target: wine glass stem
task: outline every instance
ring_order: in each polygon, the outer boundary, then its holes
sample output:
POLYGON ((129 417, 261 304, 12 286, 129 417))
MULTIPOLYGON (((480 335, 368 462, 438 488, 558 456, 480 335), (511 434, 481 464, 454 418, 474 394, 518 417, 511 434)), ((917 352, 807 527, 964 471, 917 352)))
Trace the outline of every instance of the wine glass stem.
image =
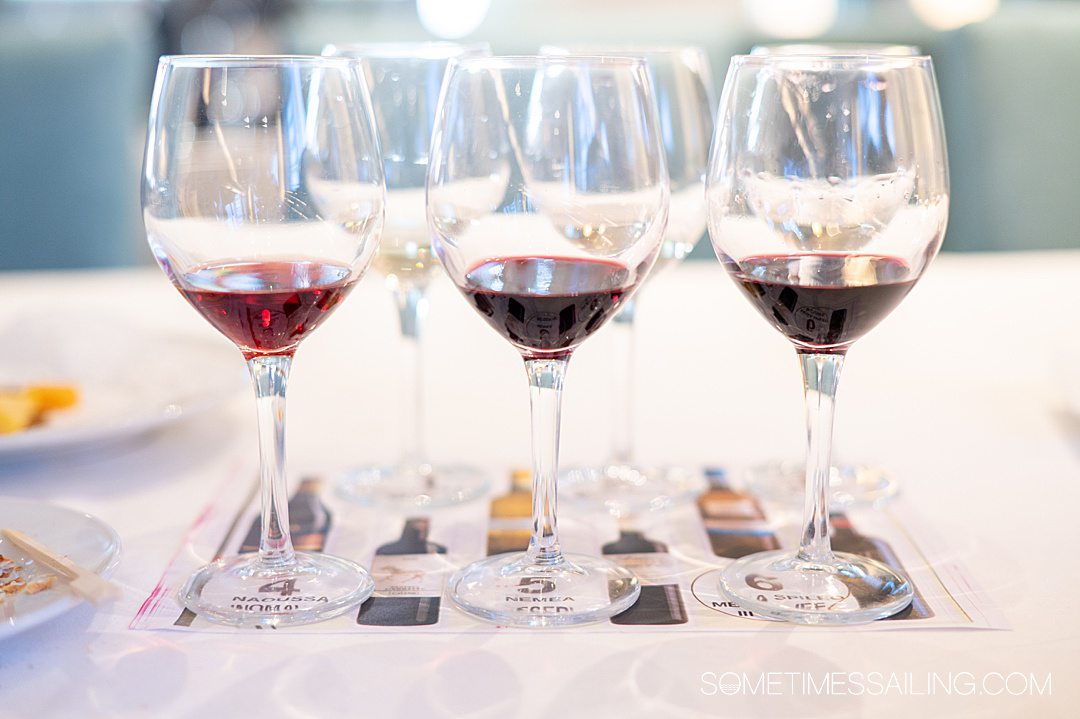
POLYGON ((398 286, 395 292, 404 347, 402 353, 401 412, 402 446, 400 464, 412 468, 418 468, 425 463, 425 453, 423 429, 424 423, 422 346, 422 332, 428 306, 425 287, 407 286, 398 286))
POLYGON ((530 385, 533 471, 532 510, 533 521, 531 541, 527 552, 532 563, 549 565, 562 562, 562 555, 558 539, 556 515, 557 503, 557 477, 563 382, 568 361, 564 359, 532 359, 525 362, 530 385))
POLYGON ((833 560, 829 534, 829 507, 831 464, 831 447, 836 393, 844 360, 844 353, 818 353, 798 351, 803 374, 807 427, 806 495, 804 514, 804 526, 799 553, 799 559, 817 563, 827 563, 833 560))
POLYGON ((262 523, 259 549, 260 561, 267 568, 281 568, 293 563, 295 556, 290 534, 285 466, 285 402, 286 388, 292 357, 287 355, 254 356, 248 359, 248 368, 255 389, 258 421, 262 523))
POLYGON ((634 377, 635 357, 634 324, 636 305, 636 299, 631 298, 614 318, 613 323, 616 345, 615 350, 618 354, 613 365, 618 368, 614 378, 614 390, 612 399, 613 413, 613 464, 620 466, 631 466, 633 462, 634 391, 635 387, 634 377))

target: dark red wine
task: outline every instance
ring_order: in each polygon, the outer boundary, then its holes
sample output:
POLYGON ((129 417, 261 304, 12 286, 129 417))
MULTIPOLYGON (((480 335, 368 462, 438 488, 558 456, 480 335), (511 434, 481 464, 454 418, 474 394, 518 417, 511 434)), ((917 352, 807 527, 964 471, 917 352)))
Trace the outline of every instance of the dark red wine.
POLYGON ((467 272, 465 291, 477 309, 497 331, 525 352, 527 358, 558 358, 568 356, 574 347, 616 313, 622 299, 634 286, 630 271, 623 265, 607 260, 536 257, 493 259, 467 272))
POLYGON ((899 259, 874 255, 806 253, 802 254, 751 257, 725 263, 746 295, 773 325, 799 346, 821 351, 840 351, 867 332, 892 311, 913 287, 915 280, 908 265, 899 259))
POLYGON ((180 277, 180 292, 215 327, 244 350, 247 357, 263 354, 291 354, 303 337, 316 328, 347 295, 353 285, 349 267, 310 261, 276 261, 215 264, 198 267, 180 277))

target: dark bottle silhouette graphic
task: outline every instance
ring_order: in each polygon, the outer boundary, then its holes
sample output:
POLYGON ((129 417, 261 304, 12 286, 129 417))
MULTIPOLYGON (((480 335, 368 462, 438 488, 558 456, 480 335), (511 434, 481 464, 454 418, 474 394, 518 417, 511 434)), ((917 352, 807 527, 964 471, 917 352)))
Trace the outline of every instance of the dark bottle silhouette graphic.
POLYGON ((612 618, 610 622, 620 625, 666 625, 683 624, 687 622, 687 614, 681 591, 677 581, 676 563, 669 553, 667 545, 649 538, 640 531, 622 530, 617 541, 603 545, 602 552, 618 564, 634 572, 642 583, 639 599, 628 609, 612 618))
POLYGON ((441 545, 428 541, 429 520, 425 517, 407 519, 399 538, 377 548, 371 570, 376 583, 374 595, 362 604, 357 616, 357 623, 366 626, 414 626, 431 625, 438 622, 445 561, 439 556, 446 553, 446 548, 441 545))
POLYGON ((753 495, 731 488, 724 470, 709 469, 705 472, 710 487, 698 499, 698 509, 708 536, 712 552, 717 556, 734 559, 759 552, 780 549, 780 543, 768 523, 760 503, 753 495))
MULTIPOLYGON (((320 552, 324 549, 327 537, 332 525, 332 515, 319 498, 323 482, 318 479, 306 477, 288 503, 290 530, 294 548, 301 551, 320 552)), ((226 555, 230 541, 256 493, 254 488, 215 552, 214 561, 226 555)), ((239 549, 240 553, 258 552, 261 531, 261 517, 257 516, 253 521, 239 549)), ((186 607, 175 622, 175 626, 190 626, 197 615, 186 607)))
MULTIPOLYGON (((332 525, 332 515, 319 499, 322 483, 320 479, 305 478, 288 503, 290 532, 294 549, 298 551, 319 552, 324 550, 327 537, 332 525)), ((261 531, 261 517, 256 517, 240 549, 240 553, 258 552, 261 531)))
MULTIPOLYGON (((842 513, 834 513, 829 515, 832 530, 831 539, 833 551, 849 553, 877 560, 909 577, 893 548, 881 539, 864 535, 856 530, 847 516, 842 513)), ((914 593, 913 600, 909 606, 895 614, 885 619, 889 620, 920 619, 933 617, 934 613, 912 582, 914 593)))
POLYGON ((531 472, 527 470, 518 470, 512 473, 511 489, 508 493, 492 500, 490 507, 490 518, 487 539, 487 555, 492 555, 504 553, 525 551, 528 547, 531 539, 532 519, 531 472))

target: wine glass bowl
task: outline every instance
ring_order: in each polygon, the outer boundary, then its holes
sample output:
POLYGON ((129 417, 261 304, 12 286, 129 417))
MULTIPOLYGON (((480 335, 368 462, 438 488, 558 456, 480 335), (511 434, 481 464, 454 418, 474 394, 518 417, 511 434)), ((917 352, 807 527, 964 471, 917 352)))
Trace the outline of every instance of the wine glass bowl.
MULTIPOLYGON (((433 147, 438 150, 429 173, 427 204, 436 253, 451 279, 466 293, 522 291, 532 297, 573 297, 576 290, 617 290, 623 303, 647 275, 657 258, 667 218, 668 180, 656 176, 665 166, 653 147, 657 133, 651 94, 639 59, 566 57, 472 58, 456 61, 437 122, 433 147), (489 266, 499 257, 520 258, 500 268, 489 266), (578 99, 579 94, 592 98, 588 105, 578 99)), ((563 319, 550 328, 531 333, 534 319, 552 314, 546 307, 531 315, 526 309, 519 333, 510 324, 497 327, 528 356, 562 356, 600 326, 582 312, 574 312, 572 324, 563 319)), ((594 308, 606 321, 612 308, 605 304, 594 308)))
POLYGON ((399 43, 356 43, 328 45, 323 55, 356 58, 361 64, 368 84, 382 156, 387 190, 385 224, 373 268, 384 277, 397 305, 402 342, 401 416, 402 448, 398 461, 389 465, 366 465, 350 468, 338 479, 338 490, 345 496, 364 505, 392 507, 404 510, 451 505, 479 497, 489 485, 484 473, 473 467, 432 463, 427 454, 424 441, 423 344, 429 285, 438 273, 438 264, 432 252, 425 207, 425 184, 434 114, 447 67, 453 58, 491 54, 487 44, 460 44, 445 42, 407 42, 399 43))
POLYGON ((490 54, 487 44, 461 44, 446 42, 340 43, 327 45, 323 55, 354 58, 360 61, 368 87, 383 160, 383 168, 387 192, 384 229, 373 268, 386 278, 391 288, 425 286, 438 274, 438 264, 431 252, 431 237, 426 223, 424 192, 431 132, 436 106, 448 63, 455 57, 490 54))
POLYGON ((556 487, 560 405, 565 369, 573 350, 613 316, 647 277, 659 253, 668 211, 669 187, 651 83, 641 59, 573 56, 459 59, 452 65, 436 121, 428 179, 427 208, 436 253, 445 270, 472 308, 522 355, 529 380, 533 429, 533 535, 527 552, 497 555, 465 567, 449 579, 448 596, 467 613, 502 624, 543 627, 602 621, 630 607, 641 589, 632 573, 605 559, 561 552, 556 524, 556 487))
POLYGON ((797 622, 831 624, 862 622, 892 615, 912 600, 909 579, 877 561, 830 551, 828 514, 831 438, 835 394, 845 354, 852 344, 886 317, 906 296, 941 246, 948 214, 948 178, 942 122, 932 64, 928 57, 847 55, 733 57, 720 107, 706 194, 710 235, 721 263, 760 315, 794 344, 803 369, 808 421, 807 487, 803 537, 798 551, 765 552, 738 560, 723 572, 720 586, 727 595, 756 613, 797 622))
POLYGON ((367 572, 354 562, 324 554, 294 551, 290 536, 284 458, 284 400, 292 358, 300 342, 329 317, 369 266, 376 252, 383 219, 384 192, 381 165, 366 90, 359 65, 352 60, 296 56, 171 56, 160 60, 150 113, 142 191, 144 222, 153 256, 185 299, 244 354, 256 390, 261 460, 262 532, 257 553, 218 558, 194 574, 179 592, 182 604, 199 616, 229 625, 279 626, 308 623, 338 615, 365 600, 375 585, 367 572))
POLYGON ((861 42, 819 43, 805 42, 797 43, 758 44, 752 47, 750 54, 756 56, 796 56, 815 55, 819 56, 840 55, 875 55, 898 56, 918 56, 923 54, 918 46, 913 45, 890 43, 865 43, 861 42))
MULTIPOLYGON (((372 134, 371 117, 364 98, 353 86, 359 74, 358 66, 329 63, 323 68, 317 59, 300 57, 252 58, 225 56, 174 56, 162 58, 151 117, 143 189, 144 222, 152 254, 172 281, 182 285, 189 274, 210 282, 211 268, 231 263, 295 261, 306 279, 297 278, 297 283, 332 280, 332 284, 350 285, 362 275, 376 254, 383 214, 384 194, 376 147, 349 148, 353 135, 372 134)), ((255 289, 235 280, 237 290, 255 289)))

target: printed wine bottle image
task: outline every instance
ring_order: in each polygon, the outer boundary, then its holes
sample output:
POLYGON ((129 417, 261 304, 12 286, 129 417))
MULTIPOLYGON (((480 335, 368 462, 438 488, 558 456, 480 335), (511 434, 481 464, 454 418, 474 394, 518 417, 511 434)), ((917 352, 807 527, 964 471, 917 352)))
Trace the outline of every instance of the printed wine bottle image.
POLYGON ((488 556, 509 552, 521 552, 528 548, 531 537, 532 517, 531 470, 515 470, 512 475, 510 492, 492 500, 490 507, 490 518, 487 539, 487 552, 488 556))
POLYGON ((372 597, 362 604, 356 619, 358 624, 368 626, 414 626, 431 625, 438 622, 443 578, 447 565, 440 555, 446 554, 446 548, 441 545, 428 541, 429 518, 407 518, 399 538, 377 548, 371 570, 376 586, 372 597))
POLYGON ((604 545, 601 552, 612 560, 634 572, 642 583, 639 599, 627 610, 611 618, 612 623, 620 625, 664 625, 683 624, 687 622, 687 614, 681 591, 677 581, 678 572, 676 563, 669 553, 667 545, 649 538, 639 531, 625 529, 620 531, 618 540, 604 545))
MULTIPOLYGON (((882 539, 861 534, 855 528, 848 517, 842 513, 830 513, 830 522, 832 529, 832 546, 834 551, 845 552, 871 558, 881 562, 907 576, 911 576, 904 568, 894 550, 882 539)), ((897 613, 885 618, 885 620, 921 619, 933 617, 934 613, 913 583, 914 595, 910 605, 897 613)))
MULTIPOLYGON (((288 504, 291 536, 295 550, 314 552, 324 551, 327 537, 332 525, 332 515, 318 497, 324 483, 320 479, 304 478, 288 504)), ((255 517, 239 549, 240 553, 258 552, 261 533, 261 517, 255 517)), ((241 510, 241 514, 234 518, 232 526, 214 555, 215 560, 225 555, 235 529, 242 519, 245 510, 241 510)), ((196 617, 195 613, 185 608, 174 623, 177 626, 191 626, 196 617)))
POLYGON ((717 469, 708 469, 705 474, 710 487, 698 499, 698 509, 708 536, 712 552, 717 556, 735 559, 759 552, 780 549, 780 543, 768 523, 761 505, 753 495, 732 488, 724 471, 717 469))
MULTIPOLYGON (((332 525, 332 515, 318 497, 322 487, 322 480, 311 478, 304 478, 288 504, 290 531, 294 548, 298 551, 319 552, 324 550, 327 537, 332 525)), ((240 549, 240 553, 258 552, 261 529, 261 519, 256 517, 240 549)))

